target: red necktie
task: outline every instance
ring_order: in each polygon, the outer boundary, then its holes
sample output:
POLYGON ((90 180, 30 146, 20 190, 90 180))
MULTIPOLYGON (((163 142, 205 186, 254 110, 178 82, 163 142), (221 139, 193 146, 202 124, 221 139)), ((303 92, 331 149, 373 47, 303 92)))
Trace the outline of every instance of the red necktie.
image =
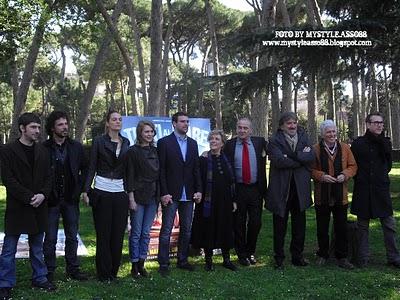
POLYGON ((246 141, 245 141, 241 144, 243 145, 242 156, 242 179, 244 184, 250 184, 251 179, 250 166, 249 154, 248 145, 246 141))

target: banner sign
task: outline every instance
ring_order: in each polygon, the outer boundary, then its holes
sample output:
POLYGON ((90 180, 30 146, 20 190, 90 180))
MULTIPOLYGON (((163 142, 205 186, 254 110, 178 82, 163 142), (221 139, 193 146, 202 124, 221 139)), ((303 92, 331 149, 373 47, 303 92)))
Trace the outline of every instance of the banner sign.
MULTIPOLYGON (((132 116, 122 116, 122 123, 123 121, 122 127, 121 134, 129 139, 131 145, 135 144, 136 134, 136 129, 137 123, 141 120, 148 120, 154 123, 156 128, 156 132, 155 141, 163 137, 172 133, 173 129, 172 122, 170 117, 154 117, 150 116, 146 117, 132 116)), ((209 150, 209 145, 207 139, 208 135, 210 131, 210 120, 205 118, 189 118, 189 129, 187 135, 197 141, 198 145, 199 155, 205 151, 209 150)))

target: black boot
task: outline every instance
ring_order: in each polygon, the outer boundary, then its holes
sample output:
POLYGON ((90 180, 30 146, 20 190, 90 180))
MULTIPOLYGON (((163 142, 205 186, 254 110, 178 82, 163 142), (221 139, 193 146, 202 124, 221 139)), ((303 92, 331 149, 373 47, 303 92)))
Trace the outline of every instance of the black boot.
POLYGON ((136 262, 132 262, 131 275, 134 279, 140 278, 138 277, 140 276, 138 264, 140 263, 136 262))
POLYGON ((214 268, 212 260, 213 250, 211 249, 204 249, 205 251, 205 267, 204 267, 206 271, 214 271, 214 268))
POLYGON ((206 271, 214 271, 214 265, 213 267, 212 257, 206 257, 205 260, 205 267, 204 267, 206 271))
POLYGON ((148 277, 148 273, 146 269, 144 267, 145 261, 144 259, 140 259, 138 263, 138 271, 140 275, 144 277, 148 277))
POLYGON ((223 262, 223 266, 228 269, 232 271, 237 271, 237 267, 231 262, 230 257, 229 250, 223 249, 222 250, 223 262))

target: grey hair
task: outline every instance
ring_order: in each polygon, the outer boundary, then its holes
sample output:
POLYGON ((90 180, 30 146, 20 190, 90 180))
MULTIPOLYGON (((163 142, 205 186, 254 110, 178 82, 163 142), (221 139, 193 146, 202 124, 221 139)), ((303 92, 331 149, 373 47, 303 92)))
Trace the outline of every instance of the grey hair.
POLYGON ((252 127, 252 122, 250 118, 246 117, 242 117, 240 118, 239 118, 236 124, 237 124, 241 121, 247 121, 249 124, 251 129, 252 127))
POLYGON ((332 127, 334 127, 336 129, 337 127, 334 121, 329 119, 325 120, 320 124, 320 135, 323 136, 327 128, 332 127))
POLYGON ((210 131, 207 138, 207 141, 210 141, 212 136, 218 135, 220 136, 223 143, 225 146, 225 144, 227 140, 227 139, 223 131, 224 130, 213 129, 215 130, 210 131))

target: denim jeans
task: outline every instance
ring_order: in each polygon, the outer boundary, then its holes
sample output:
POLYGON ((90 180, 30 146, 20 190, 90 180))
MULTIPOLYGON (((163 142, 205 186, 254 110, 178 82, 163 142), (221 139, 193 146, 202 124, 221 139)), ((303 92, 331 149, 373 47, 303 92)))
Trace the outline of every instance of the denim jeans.
POLYGON ((136 211, 131 210, 130 213, 131 231, 129 239, 129 246, 130 258, 131 262, 136 262, 140 259, 146 259, 147 255, 150 238, 150 233, 151 227, 155 217, 157 208, 157 204, 153 201, 149 204, 145 205, 137 204, 137 208, 136 211))
POLYGON ((65 249, 66 271, 69 275, 79 271, 79 261, 77 256, 78 242, 77 236, 79 224, 79 203, 70 203, 63 201, 58 206, 48 208, 48 229, 45 236, 43 247, 44 257, 49 273, 55 272, 56 267, 56 247, 60 216, 62 216, 63 224, 65 235, 65 249))
MULTIPOLYGON (((16 282, 16 270, 15 257, 17 249, 17 246, 20 235, 11 235, 5 234, 2 251, 0 258, 0 288, 7 287, 7 288, 15 286, 16 282)), ((43 257, 43 233, 32 235, 28 235, 29 247, 29 257, 31 266, 33 271, 32 274, 32 283, 43 283, 47 281, 46 274, 47 276, 47 269, 43 257)))
POLYGON ((162 206, 162 224, 159 239, 158 260, 160 267, 169 267, 170 239, 176 212, 178 209, 180 226, 179 227, 178 252, 177 254, 178 264, 183 264, 187 262, 188 256, 191 233, 191 229, 193 213, 193 201, 174 201, 166 206, 162 206))

